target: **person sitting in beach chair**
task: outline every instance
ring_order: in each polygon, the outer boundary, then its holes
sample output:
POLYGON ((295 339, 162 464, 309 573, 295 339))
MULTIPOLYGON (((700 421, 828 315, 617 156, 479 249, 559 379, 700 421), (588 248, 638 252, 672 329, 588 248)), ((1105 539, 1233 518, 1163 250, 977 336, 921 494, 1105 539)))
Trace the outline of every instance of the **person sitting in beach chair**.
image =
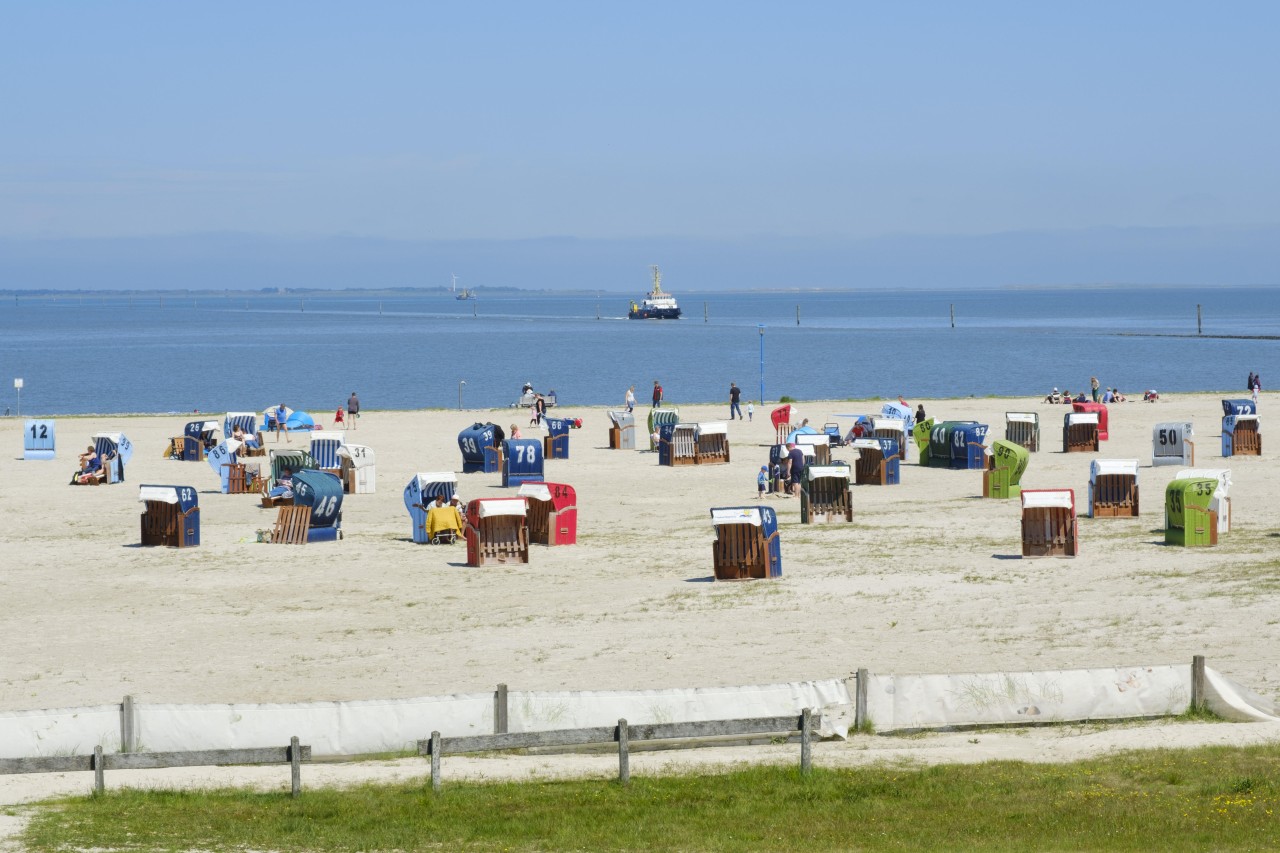
POLYGON ((463 523, 462 516, 459 510, 460 500, 456 495, 447 504, 441 491, 427 511, 426 528, 430 544, 454 544, 462 535, 463 523))
POLYGON ((102 478, 102 460, 93 445, 89 445, 85 453, 80 454, 79 459, 80 469, 73 475, 72 484, 89 484, 102 478))
POLYGON ((277 479, 275 484, 268 493, 268 497, 273 498, 294 498, 292 486, 292 472, 290 468, 286 467, 282 471, 281 476, 277 479))
POLYGON ((257 449, 259 446, 256 435, 252 435, 246 434, 241 426, 237 423, 233 428, 232 434, 232 438, 241 442, 246 447, 257 449))

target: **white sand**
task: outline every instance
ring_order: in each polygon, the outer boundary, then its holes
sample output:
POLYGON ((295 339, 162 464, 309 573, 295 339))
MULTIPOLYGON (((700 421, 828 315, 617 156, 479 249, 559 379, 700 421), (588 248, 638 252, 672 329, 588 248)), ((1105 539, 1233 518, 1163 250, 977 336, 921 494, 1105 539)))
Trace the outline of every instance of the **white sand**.
MULTIPOLYGON (((208 465, 162 459, 169 436, 179 434, 188 416, 58 418, 59 461, 21 462, 21 420, 0 422, 0 597, 4 610, 0 665, 0 711, 118 702, 125 693, 145 702, 260 702, 403 697, 490 690, 501 681, 516 689, 612 689, 749 684, 844 676, 863 666, 880 673, 1034 670, 1184 662, 1204 653, 1212 666, 1267 696, 1279 693, 1277 456, 1219 458, 1220 397, 1243 395, 1189 394, 1110 406, 1110 434, 1099 456, 1141 460, 1142 516, 1138 519, 1080 519, 1083 554, 1075 559, 1019 560, 1019 502, 980 499, 981 472, 919 468, 913 450, 898 487, 856 487, 854 524, 800 526, 796 499, 770 499, 781 519, 784 578, 775 582, 711 583, 709 506, 750 504, 772 435, 767 410, 729 428, 734 462, 726 466, 659 468, 655 454, 608 450, 604 409, 566 408, 587 423, 571 437, 571 460, 547 462, 547 479, 575 486, 580 510, 578 546, 533 549, 528 567, 466 568, 464 548, 413 545, 401 491, 414 472, 460 468, 456 433, 477 419, 525 425, 529 417, 509 410, 367 413, 349 439, 375 448, 379 493, 346 497, 342 542, 292 547, 257 545, 252 536, 274 516, 250 496, 221 495, 208 465), (1163 489, 1177 468, 1150 468, 1152 425, 1161 421, 1194 421, 1198 464, 1233 470, 1233 529, 1214 550, 1163 546, 1163 489), (172 483, 200 488, 202 545, 193 549, 139 548, 139 483, 172 483), (68 487, 77 452, 99 431, 123 431, 137 446, 124 486, 68 487)), ((1062 407, 1029 400, 968 399, 923 402, 934 418, 983 420, 1001 438, 1006 410, 1039 411, 1044 451, 1033 455, 1023 486, 1074 488, 1083 514, 1091 454, 1061 454, 1062 407)), ((1073 733, 928 737, 945 761, 1008 755, 1003 745, 1034 744, 1022 758, 1058 749, 1073 733)), ((1094 738, 1115 747, 1275 732, 1271 727, 1185 726, 1122 727, 1094 738)), ((831 412, 877 412, 881 403, 811 402, 798 407, 819 427, 831 412)), ((498 474, 458 475, 463 497, 505 496, 498 474)), ((889 739, 860 738, 818 754, 879 756, 889 739)), ((50 781, 0 779, 0 803, 24 798, 50 781)), ((727 405, 681 407, 684 420, 724 420, 727 405)), ((530 758, 522 773, 566 759, 530 758)), ((689 763, 692 752, 643 761, 689 763)), ((902 748, 916 757, 925 754, 914 741, 902 748)), ((717 763, 732 750, 707 750, 717 763)))

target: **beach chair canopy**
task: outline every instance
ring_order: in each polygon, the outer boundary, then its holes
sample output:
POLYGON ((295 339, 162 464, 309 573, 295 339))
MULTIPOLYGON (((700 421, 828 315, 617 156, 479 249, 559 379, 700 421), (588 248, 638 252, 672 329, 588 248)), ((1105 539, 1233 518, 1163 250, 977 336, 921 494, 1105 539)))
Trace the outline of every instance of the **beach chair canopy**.
POLYGON ((375 464, 375 455, 373 449, 366 446, 343 444, 337 448, 336 453, 337 457, 348 460, 352 467, 359 469, 371 467, 375 464))
POLYGON ((455 472, 420 472, 412 477, 404 491, 404 502, 407 509, 412 512, 415 506, 425 506, 433 501, 437 495, 443 494, 447 502, 456 494, 457 478, 455 472))
POLYGON ((725 524, 748 524, 758 527, 762 525, 761 511, 757 508, 713 508, 711 514, 713 527, 725 524))
POLYGON ((139 502, 157 501, 165 503, 178 505, 180 510, 185 513, 198 505, 198 494, 194 488, 185 486, 159 485, 141 485, 139 496, 139 502))
POLYGON ((1257 414, 1256 407, 1251 399, 1225 399, 1221 401, 1224 412, 1224 416, 1231 416, 1250 415, 1257 414))
POLYGON ((522 483, 516 493, 520 497, 545 502, 551 502, 555 510, 576 506, 576 490, 567 484, 540 482, 538 483, 522 483))
POLYGON ((221 427, 217 421, 209 420, 200 420, 187 423, 184 428, 184 435, 197 439, 201 439, 207 437, 211 437, 214 432, 220 431, 221 427))
POLYGON ((1177 472, 1174 479, 1198 479, 1207 478, 1218 481, 1218 486, 1215 490, 1215 496, 1221 498, 1229 497, 1229 492, 1231 484, 1231 469, 1197 468, 1186 468, 1177 472))
POLYGON ((1062 508, 1074 510, 1074 490, 1025 490, 1021 492, 1022 505, 1023 509, 1032 508, 1062 508))
POLYGON ((813 465, 808 467, 805 472, 807 479, 811 482, 818 479, 829 478, 833 478, 842 479, 848 482, 851 474, 849 466, 845 464, 837 465, 813 465))
POLYGON ((774 409, 770 415, 772 424, 776 428, 782 425, 793 423, 795 419, 799 416, 798 410, 790 404, 786 404, 774 409))
POLYGON ((908 432, 913 428, 915 420, 914 413, 910 408, 896 403, 886 403, 882 406, 881 415, 888 418, 899 419, 903 421, 903 429, 908 432))
POLYGON ((829 446, 831 441, 831 437, 825 433, 819 433, 815 432, 801 432, 793 433, 793 438, 789 439, 798 446, 829 446))
POLYGON ((99 433, 92 436, 96 452, 102 456, 116 455, 122 464, 127 464, 132 457, 133 447, 128 438, 121 433, 99 433))
POLYGON ((504 516, 525 516, 527 512, 526 500, 522 498, 486 498, 473 501, 476 506, 476 512, 479 518, 484 518, 504 516))
POLYGON ((308 451, 297 449, 271 449, 269 453, 269 462, 272 482, 279 478, 284 468, 288 467, 295 475, 302 470, 318 470, 318 464, 308 451))
POLYGON ((797 437, 803 435, 814 435, 818 434, 818 430, 810 426, 806 425, 793 430, 788 433, 787 440, 789 442, 797 442, 797 437))
POLYGON ((1090 466, 1090 482, 1095 484, 1099 475, 1131 475, 1136 477, 1138 475, 1139 461, 1135 459, 1093 459, 1090 466))
POLYGON ((311 506, 310 528, 332 527, 339 521, 343 497, 343 488, 339 478, 326 472, 304 469, 294 473, 293 480, 294 502, 296 506, 311 506))
POLYGON ((226 438, 216 447, 208 452, 206 456, 206 462, 219 478, 223 475, 222 466, 236 464, 237 460, 236 453, 244 443, 236 439, 226 438))
POLYGON ((695 436, 714 435, 727 435, 728 428, 726 422, 712 422, 710 423, 700 423, 695 425, 695 436))
POLYGON ((1028 466, 1030 455, 1029 451, 1021 445, 1004 439, 995 440, 990 449, 995 469, 1012 471, 1011 480, 1015 485, 1028 466))
POLYGON ((1086 424, 1099 424, 1099 415, 1095 412, 1072 412, 1064 414, 1064 424, 1067 426, 1086 424))
POLYGON ((1185 513, 1189 510, 1194 509, 1206 513, 1217 510, 1218 501, 1215 492, 1219 484, 1217 480, 1212 478, 1198 477, 1194 478, 1178 478, 1170 482, 1166 488, 1166 522, 1168 526, 1180 528, 1185 526, 1185 513))
POLYGON ((609 410, 607 414, 611 422, 617 427, 622 428, 629 426, 634 426, 635 420, 634 412, 618 411, 609 410))
POLYGON ((238 425, 245 434, 253 435, 258 432, 257 414, 253 412, 228 412, 224 418, 223 431, 224 436, 231 436, 238 425))

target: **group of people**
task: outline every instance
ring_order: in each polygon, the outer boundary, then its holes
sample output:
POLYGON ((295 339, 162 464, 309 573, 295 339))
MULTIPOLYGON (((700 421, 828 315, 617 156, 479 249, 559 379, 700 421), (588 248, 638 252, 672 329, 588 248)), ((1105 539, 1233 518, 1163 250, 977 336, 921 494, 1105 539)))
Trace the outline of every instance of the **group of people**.
POLYGON ((794 442, 787 442, 786 447, 787 453, 779 457, 778 461, 773 464, 772 469, 767 465, 762 465, 757 477, 757 498, 761 500, 770 494, 779 494, 783 497, 788 498, 800 495, 801 481, 805 464, 805 454, 794 442))
MULTIPOLYGON (((1091 381, 1092 389, 1092 401, 1102 403, 1125 402, 1129 399, 1115 388, 1101 388, 1095 376, 1091 381)), ((1091 397, 1082 392, 1073 397, 1068 389, 1061 392, 1055 386, 1050 393, 1045 396, 1044 401, 1053 404, 1065 404, 1089 402, 1091 397)))
POLYGON ((344 409, 340 406, 335 412, 334 422, 335 426, 340 425, 347 429, 353 429, 357 428, 357 423, 360 411, 360 402, 355 391, 353 391, 348 399, 346 406, 346 417, 344 422, 344 409))
POLYGON ((1250 370, 1247 383, 1247 390, 1251 392, 1253 402, 1256 410, 1259 395, 1261 391, 1261 385, 1260 376, 1256 373, 1250 370))

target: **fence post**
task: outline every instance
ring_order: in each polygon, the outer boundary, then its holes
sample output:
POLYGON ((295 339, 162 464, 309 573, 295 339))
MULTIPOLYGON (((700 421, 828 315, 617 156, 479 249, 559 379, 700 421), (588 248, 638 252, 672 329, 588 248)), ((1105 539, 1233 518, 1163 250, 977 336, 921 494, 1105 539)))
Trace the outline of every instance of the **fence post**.
POLYGON ((301 754, 299 738, 296 736, 291 737, 289 752, 291 768, 291 796, 296 799, 300 796, 301 790, 301 754))
POLYGON ((624 785, 629 785, 630 776, 629 769, 629 729, 627 721, 623 718, 618 720, 618 743, 619 765, 619 781, 624 785))
POLYGON ((121 752, 130 753, 137 751, 137 734, 135 726, 136 719, 133 696, 129 695, 124 695, 121 705, 121 752))
POLYGON ((1191 711, 1196 712, 1203 710, 1205 706, 1205 657, 1201 655, 1194 655, 1191 670, 1191 711))
POLYGON ((105 789, 104 766, 104 759, 103 750, 100 744, 94 747, 94 756, 93 763, 95 778, 95 793, 99 795, 103 794, 105 789))
POLYGON ((811 737, 810 733, 811 723, 811 709, 807 707, 802 710, 801 719, 801 758, 800 767, 803 775, 808 775, 811 770, 811 737))
POLYGON ((441 736, 439 731, 433 731, 431 734, 430 750, 431 754, 431 770, 432 788, 434 792, 439 792, 441 785, 441 736))
POLYGON ((508 689, 506 683, 499 683, 494 695, 494 734, 503 734, 508 732, 508 689))
POLYGON ((854 725, 855 731, 862 731, 867 723, 867 715, 869 671, 864 668, 859 668, 856 672, 855 697, 855 718, 854 725))

